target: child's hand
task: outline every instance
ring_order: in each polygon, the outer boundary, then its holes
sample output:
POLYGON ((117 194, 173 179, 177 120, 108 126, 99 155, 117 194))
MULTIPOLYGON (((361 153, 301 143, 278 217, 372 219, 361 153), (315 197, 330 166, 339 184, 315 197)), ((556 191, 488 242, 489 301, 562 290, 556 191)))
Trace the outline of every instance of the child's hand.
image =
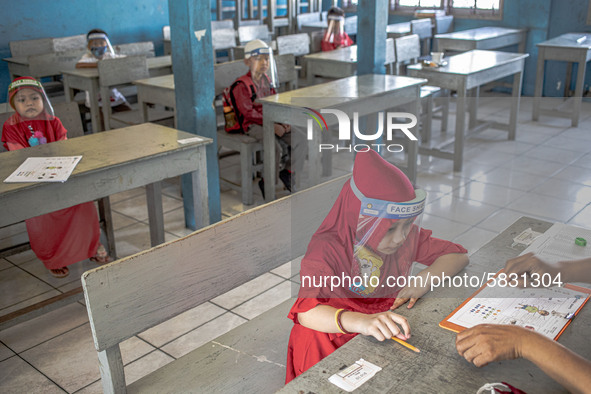
POLYGON ((363 335, 372 336, 379 341, 383 341, 394 336, 406 341, 410 336, 410 327, 405 317, 391 312, 387 311, 374 314, 367 314, 350 312, 342 314, 342 322, 345 328, 353 332, 357 332, 363 335))
POLYGON ((393 310, 409 301, 407 308, 410 309, 413 307, 420 297, 421 297, 428 291, 428 287, 413 287, 407 286, 400 291, 397 296, 393 304, 390 309, 393 310))

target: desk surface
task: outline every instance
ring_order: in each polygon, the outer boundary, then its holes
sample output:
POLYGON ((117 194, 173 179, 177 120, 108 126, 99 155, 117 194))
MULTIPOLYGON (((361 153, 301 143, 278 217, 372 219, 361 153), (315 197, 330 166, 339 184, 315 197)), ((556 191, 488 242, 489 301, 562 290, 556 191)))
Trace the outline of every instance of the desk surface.
MULTIPOLYGON (((172 60, 170 55, 166 55, 168 56, 149 57, 145 60, 147 60, 148 69, 154 69, 170 67, 172 66, 172 60)), ((75 76, 79 77, 92 78, 98 78, 98 68, 78 68, 71 70, 64 70, 62 74, 75 76)))
POLYGON ((482 50, 474 50, 462 53, 445 59, 447 65, 439 67, 425 67, 420 63, 408 66, 409 70, 421 71, 421 73, 441 73, 463 75, 467 75, 483 71, 509 63, 521 60, 527 58, 528 54, 511 53, 505 52, 482 50))
POLYGON ((477 41, 495 38, 510 34, 520 33, 526 30, 522 29, 515 29, 500 27, 481 27, 467 30, 435 35, 435 38, 442 38, 460 40, 468 40, 477 41))
POLYGON ((169 89, 175 90, 174 77, 173 73, 166 75, 137 80, 133 82, 136 85, 140 85, 158 88, 169 89))
MULTIPOLYGON (((438 323, 466 298, 474 292, 473 288, 438 289, 430 296, 421 298, 413 309, 401 308, 396 312, 407 317, 413 330, 410 342, 422 351, 417 354, 391 341, 378 342, 372 338, 359 335, 290 383, 280 391, 292 393, 297 392, 333 393, 342 391, 327 381, 330 376, 361 358, 384 368, 354 392, 365 393, 414 392, 421 393, 474 393, 486 383, 505 381, 529 393, 547 393, 566 392, 560 386, 531 363, 522 359, 492 363, 482 368, 476 368, 459 356, 455 348, 455 333, 438 327, 438 323)), ((485 272, 495 272, 502 268, 506 260, 517 256, 525 247, 511 247, 514 237, 530 226, 534 231, 544 232, 550 227, 551 223, 535 219, 522 217, 498 236, 470 256, 470 264, 465 270, 468 275, 485 272)), ((588 304, 560 337, 559 342, 588 358, 591 356, 591 343, 588 339, 588 328, 591 323, 591 308, 588 304)))
POLYGON ((354 76, 307 87, 266 97, 258 100, 264 105, 271 104, 285 106, 305 106, 317 109, 326 108, 340 104, 344 102, 351 103, 362 100, 368 97, 375 97, 393 91, 426 83, 425 79, 407 77, 390 75, 369 74, 360 76, 354 76), (314 97, 313 101, 307 100, 314 97), (301 105, 297 103, 301 100, 301 105))
POLYGON ((548 47, 559 47, 588 50, 591 49, 591 33, 568 33, 553 38, 549 40, 538 43, 537 46, 548 47), (578 39, 581 42, 577 42, 578 39))
MULTIPOLYGON (((0 199, 3 209, 0 221, 0 225, 11 224, 34 216, 70 206, 67 201, 51 201, 46 203, 56 205, 49 207, 38 207, 38 201, 45 201, 52 196, 57 200, 74 198, 79 203, 110 195, 118 189, 135 184, 140 186, 175 175, 163 174, 165 165, 156 166, 149 174, 141 174, 140 166, 151 160, 163 161, 174 154, 181 154, 192 151, 201 146, 211 143, 211 139, 202 137, 200 141, 188 144, 179 144, 177 140, 196 137, 192 134, 151 123, 143 124, 80 137, 15 151, 1 152, 0 181, 5 179, 29 157, 71 156, 80 155, 84 156, 66 183, 0 183, 0 199), (107 171, 120 169, 127 166, 137 168, 136 174, 130 174, 130 179, 120 178, 119 181, 109 178, 107 171), (17 201, 26 194, 31 201, 21 200, 20 209, 4 210, 9 201, 17 201), (70 188, 81 179, 91 179, 95 183, 90 182, 83 190, 74 190, 70 188), (80 194, 88 194, 88 199, 77 196, 68 196, 73 192, 80 194)), ((180 169, 185 163, 176 163, 180 169)))
POLYGON ((351 46, 337 49, 330 51, 325 51, 307 55, 303 58, 307 60, 310 59, 314 60, 333 61, 351 63, 357 63, 357 48, 356 44, 351 46))

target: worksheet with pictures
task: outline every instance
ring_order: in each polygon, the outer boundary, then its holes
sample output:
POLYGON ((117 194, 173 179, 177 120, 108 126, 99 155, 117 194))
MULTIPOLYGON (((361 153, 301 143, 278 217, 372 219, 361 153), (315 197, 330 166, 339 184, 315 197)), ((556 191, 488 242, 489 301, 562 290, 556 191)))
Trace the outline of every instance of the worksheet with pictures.
POLYGON ((82 157, 83 156, 67 156, 65 157, 32 157, 28 158, 8 177, 3 181, 7 183, 30 182, 63 182, 67 180, 82 157))
POLYGON ((572 287, 528 288, 487 286, 472 298, 468 299, 464 304, 441 323, 442 327, 458 331, 480 324, 507 324, 521 326, 538 332, 552 339, 556 339, 578 312, 588 299, 589 295, 585 289, 572 287))
POLYGON ((532 252, 545 261, 552 263, 568 260, 576 260, 591 257, 591 230, 571 225, 567 225, 562 223, 556 223, 543 234, 535 239, 522 254, 532 252))

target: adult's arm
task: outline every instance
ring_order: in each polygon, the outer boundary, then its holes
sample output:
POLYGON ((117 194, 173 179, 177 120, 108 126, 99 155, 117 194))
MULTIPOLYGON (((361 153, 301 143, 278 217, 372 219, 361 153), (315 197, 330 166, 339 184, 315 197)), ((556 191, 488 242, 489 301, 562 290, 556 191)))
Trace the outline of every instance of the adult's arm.
POLYGON ((588 392, 591 385, 591 362, 578 355, 560 344, 538 333, 521 327, 509 325, 491 325, 483 324, 468 329, 458 334, 456 338, 456 347, 459 354, 479 368, 491 362, 522 357, 532 362, 548 375, 570 391, 575 392, 588 392))
MULTIPOLYGON (((587 258, 578 260, 570 260, 558 262, 557 264, 550 264, 532 253, 528 253, 506 261, 505 270, 507 274, 517 274, 518 278, 525 274, 529 276, 539 275, 540 281, 543 274, 549 274, 553 279, 560 275, 561 282, 582 282, 591 283, 591 258, 587 258)), ((523 285, 523 279, 518 282, 523 285)))

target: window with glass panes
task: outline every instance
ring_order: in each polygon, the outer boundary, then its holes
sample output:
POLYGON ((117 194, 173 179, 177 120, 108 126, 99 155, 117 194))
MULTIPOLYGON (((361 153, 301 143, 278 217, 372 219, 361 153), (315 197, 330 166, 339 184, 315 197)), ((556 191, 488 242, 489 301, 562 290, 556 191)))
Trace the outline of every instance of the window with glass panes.
POLYGON ((444 9, 448 13, 459 17, 476 18, 483 18, 502 19, 502 10, 503 0, 390 0, 390 9, 395 12, 407 13, 411 13, 418 9, 444 9))

